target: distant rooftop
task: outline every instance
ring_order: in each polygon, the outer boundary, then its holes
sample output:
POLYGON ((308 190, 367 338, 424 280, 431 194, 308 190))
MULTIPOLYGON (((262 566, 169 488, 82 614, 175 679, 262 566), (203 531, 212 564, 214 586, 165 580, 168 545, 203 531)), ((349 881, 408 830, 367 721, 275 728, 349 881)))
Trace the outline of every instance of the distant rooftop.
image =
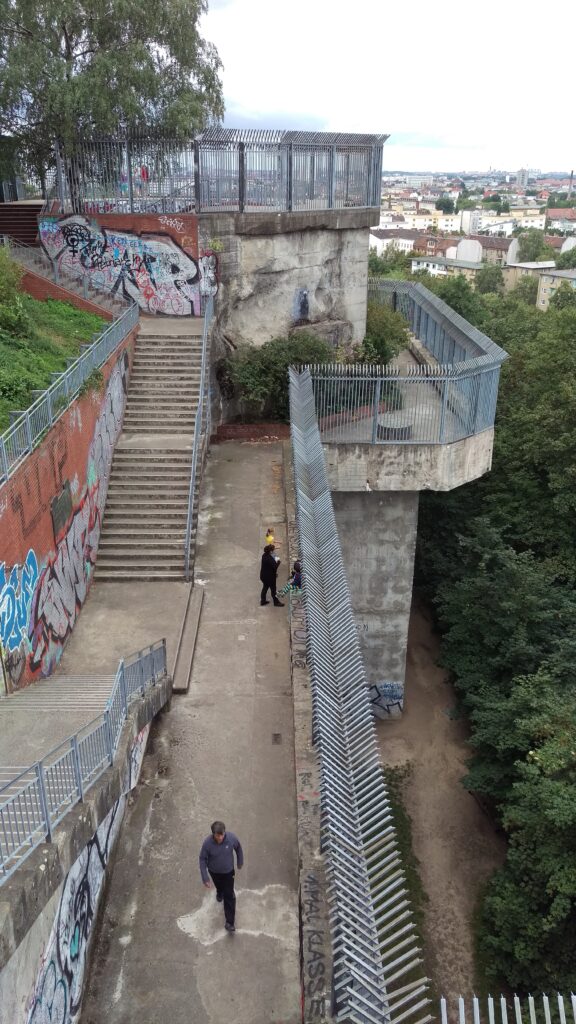
POLYGON ((507 267, 529 269, 546 269, 555 268, 555 260, 549 261, 542 261, 518 263, 509 263, 507 267))
POLYGON ((443 266, 451 266, 457 268, 469 269, 474 270, 481 269, 484 265, 483 263, 456 259, 444 257, 427 255, 413 257, 413 262, 431 262, 443 266))
POLYGON ((560 270, 553 269, 555 270, 551 270, 547 276, 556 277, 568 280, 576 280, 576 269, 560 270))

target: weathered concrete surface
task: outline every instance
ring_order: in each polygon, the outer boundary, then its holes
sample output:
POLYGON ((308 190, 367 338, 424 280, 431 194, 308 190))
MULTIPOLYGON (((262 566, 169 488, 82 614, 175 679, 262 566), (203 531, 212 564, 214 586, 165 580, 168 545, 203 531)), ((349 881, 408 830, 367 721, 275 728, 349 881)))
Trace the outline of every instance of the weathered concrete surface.
POLYGON ((217 446, 210 455, 201 506, 195 576, 205 593, 189 694, 173 700, 172 713, 161 722, 144 761, 141 786, 122 833, 99 944, 82 1019, 84 1024, 131 1024, 169 1020, 170 1024, 220 1024, 225 1020, 240 1024, 296 1024, 300 1019, 297 864, 292 697, 290 679, 287 609, 259 606, 259 558, 266 526, 273 524, 285 559, 286 545, 281 445, 232 444, 217 446), (237 876, 237 933, 232 936, 224 932, 222 911, 213 894, 201 886, 197 858, 201 841, 217 816, 239 835, 245 848, 246 866, 237 876))
POLYGON ((289 230, 281 230, 286 216, 265 214, 260 222, 258 214, 250 215, 246 231, 240 229, 236 215, 214 215, 201 222, 202 245, 206 248, 218 245, 219 281, 215 334, 217 343, 261 345, 272 338, 284 335, 298 322, 345 321, 353 340, 361 340, 365 333, 367 298, 367 262, 369 229, 364 211, 339 211, 328 216, 318 211, 314 214, 289 214, 289 230), (303 313, 301 303, 304 291, 306 293, 303 313))
POLYGON ((332 492, 332 500, 353 609, 358 628, 367 678, 370 683, 404 682, 407 639, 412 593, 418 510, 418 493, 348 493, 332 492))
POLYGON ((207 247, 210 240, 220 236, 233 234, 252 236, 286 234, 308 230, 338 230, 366 228, 379 224, 380 212, 379 207, 371 208, 362 207, 321 210, 265 212, 233 213, 201 213, 199 223, 201 242, 207 247))
POLYGON ((449 444, 385 444, 377 445, 348 443, 323 445, 329 484, 332 491, 366 491, 367 481, 372 491, 416 491, 423 490, 448 491, 478 478, 491 469, 494 429, 490 428, 474 436, 449 444))

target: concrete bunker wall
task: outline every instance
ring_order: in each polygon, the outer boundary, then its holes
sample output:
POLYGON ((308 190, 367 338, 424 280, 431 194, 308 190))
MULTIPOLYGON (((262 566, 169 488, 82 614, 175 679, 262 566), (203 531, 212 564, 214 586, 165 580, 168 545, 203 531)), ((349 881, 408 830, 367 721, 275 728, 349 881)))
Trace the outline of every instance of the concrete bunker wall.
POLYGON ((102 368, 104 386, 98 391, 89 390, 73 402, 5 484, 0 487, 0 534, 2 541, 0 556, 0 637, 6 684, 8 690, 21 688, 37 678, 50 675, 58 663, 84 603, 94 572, 114 446, 121 429, 137 328, 117 348, 102 368))
POLYGON ((379 218, 372 209, 336 211, 315 211, 300 213, 204 214, 200 216, 200 247, 208 251, 217 250, 219 282, 217 309, 217 334, 223 343, 261 345, 275 337, 286 335, 295 327, 310 328, 336 343, 362 339, 365 334, 368 273, 368 228, 379 218))

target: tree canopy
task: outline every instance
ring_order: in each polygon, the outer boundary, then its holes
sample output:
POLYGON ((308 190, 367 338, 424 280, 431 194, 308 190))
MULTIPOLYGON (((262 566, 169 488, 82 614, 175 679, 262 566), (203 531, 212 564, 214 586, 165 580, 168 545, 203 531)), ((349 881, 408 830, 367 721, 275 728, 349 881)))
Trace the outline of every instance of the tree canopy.
POLYGON ((219 77, 221 62, 213 45, 202 39, 199 20, 207 8, 207 0, 168 0, 166 4, 143 5, 135 0, 110 0, 105 4, 90 0, 82 5, 69 0, 0 0, 0 131, 16 138, 29 163, 39 172, 50 162, 53 143, 58 138, 70 147, 80 136, 89 136, 95 132, 116 132, 119 128, 164 129, 176 136, 188 135, 223 115, 222 89, 219 77))
POLYGON ((474 293, 464 281, 459 298, 471 320, 511 354, 502 369, 491 474, 451 493, 422 493, 418 537, 417 583, 432 600, 443 636, 442 661, 449 671, 470 724, 471 759, 464 785, 485 799, 508 836, 507 860, 487 885, 479 915, 479 944, 493 984, 505 982, 513 991, 574 990, 576 975, 576 708, 573 680, 576 651, 576 539, 573 526, 576 509, 576 364, 573 341, 576 331, 576 309, 571 302, 543 313, 527 302, 520 286, 504 296, 474 293))
POLYGON ((435 206, 436 210, 442 211, 446 214, 454 214, 455 205, 453 199, 447 196, 442 196, 436 201, 435 206))
POLYGON ((475 279, 475 286, 477 291, 482 294, 489 293, 503 293, 504 285, 503 273, 501 267, 495 264, 488 264, 480 269, 476 274, 475 279))
POLYGON ((533 262, 552 259, 555 259, 555 253, 553 249, 546 244, 544 231, 534 228, 530 228, 519 235, 518 262, 533 262))

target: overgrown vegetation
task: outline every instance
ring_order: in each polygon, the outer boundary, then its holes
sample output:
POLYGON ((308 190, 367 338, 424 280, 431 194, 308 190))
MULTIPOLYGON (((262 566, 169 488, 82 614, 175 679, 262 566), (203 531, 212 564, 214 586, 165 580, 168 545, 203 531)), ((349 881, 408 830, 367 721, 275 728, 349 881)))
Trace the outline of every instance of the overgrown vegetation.
POLYGON ((5 251, 0 247, 0 430, 6 429, 10 421, 10 411, 24 409, 32 402, 32 390, 46 389, 51 382, 51 374, 65 370, 67 359, 78 355, 81 343, 91 340, 92 334, 103 329, 106 322, 99 316, 84 312, 66 303, 52 300, 41 302, 33 299, 20 291, 21 270, 9 259, 5 251))
POLYGON ((461 279, 434 284, 434 289, 511 354, 502 371, 492 473, 475 483, 447 494, 422 493, 416 580, 435 606, 443 638, 442 656, 470 722, 472 754, 465 785, 483 796, 507 834, 509 844, 506 862, 487 885, 479 920, 479 943, 482 959, 495 984, 504 980, 514 991, 575 990, 576 978, 576 694, 573 683, 576 643, 576 355, 576 310, 572 304, 543 313, 528 304, 518 290, 503 297, 475 292, 461 279))

